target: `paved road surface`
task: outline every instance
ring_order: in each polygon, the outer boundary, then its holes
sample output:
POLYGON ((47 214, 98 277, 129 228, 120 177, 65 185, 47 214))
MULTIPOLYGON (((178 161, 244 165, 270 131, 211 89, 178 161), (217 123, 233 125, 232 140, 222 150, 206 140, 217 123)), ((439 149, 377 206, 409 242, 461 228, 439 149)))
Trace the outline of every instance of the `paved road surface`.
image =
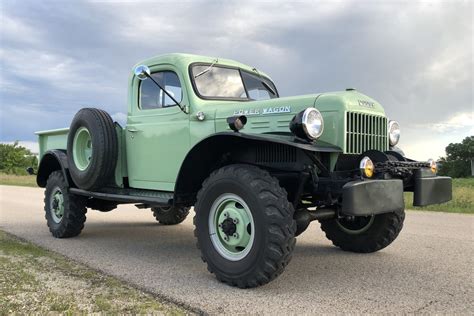
POLYGON ((347 253, 339 250, 331 245, 320 231, 318 223, 312 223, 308 230, 298 239, 293 259, 283 275, 268 285, 256 289, 240 290, 219 283, 206 269, 195 246, 191 216, 182 225, 167 227, 155 223, 150 211, 137 209, 133 206, 122 206, 110 213, 89 212, 85 229, 79 237, 61 240, 53 238, 47 230, 43 213, 43 189, 0 186, 0 228, 30 241, 170 299, 212 314, 221 313, 259 313, 296 314, 349 312, 364 313, 396 312, 400 313, 417 312, 467 313, 474 310, 474 265, 474 216, 442 213, 409 212, 400 237, 389 247, 377 253, 367 255, 347 253))

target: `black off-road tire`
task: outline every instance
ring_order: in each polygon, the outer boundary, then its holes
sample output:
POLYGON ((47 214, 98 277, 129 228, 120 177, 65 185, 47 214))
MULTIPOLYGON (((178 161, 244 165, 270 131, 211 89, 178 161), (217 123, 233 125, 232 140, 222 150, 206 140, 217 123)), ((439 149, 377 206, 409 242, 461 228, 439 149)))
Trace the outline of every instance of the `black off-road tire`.
POLYGON ((86 214, 87 210, 86 205, 86 200, 84 197, 75 195, 68 193, 68 186, 64 178, 62 171, 55 171, 50 174, 46 185, 44 203, 45 216, 49 230, 54 237, 59 238, 64 238, 73 237, 79 235, 83 228, 86 220, 86 214), (51 200, 54 193, 58 188, 61 192, 64 200, 64 213, 59 223, 54 220, 53 217, 51 207, 51 200))
POLYGON ((204 182, 198 194, 195 209, 196 214, 194 218, 195 229, 194 233, 197 238, 197 246, 201 251, 203 261, 207 263, 207 267, 210 272, 215 274, 219 281, 241 288, 247 288, 259 286, 268 283, 280 275, 291 260, 296 241, 295 237, 296 223, 293 218, 294 209, 287 199, 287 193, 279 184, 278 180, 262 169, 248 165, 229 165, 221 168, 213 172, 204 182), (247 255, 238 261, 232 261, 219 254, 212 242, 209 230, 209 217, 211 205, 221 196, 228 193, 236 194, 247 204, 252 214, 255 227, 251 230, 255 233, 253 243, 247 255))
POLYGON ((348 233, 341 228, 337 219, 325 220, 320 220, 321 228, 325 233, 327 238, 332 241, 333 244, 343 250, 358 253, 370 253, 375 252, 384 248, 391 244, 397 237, 402 229, 405 216, 404 210, 399 212, 380 214, 374 216, 372 224, 365 230, 356 234, 352 233, 348 233))
POLYGON ((151 209, 155 218, 160 224, 167 225, 175 225, 180 223, 184 221, 188 215, 191 207, 170 207, 154 207, 151 209))
POLYGON ((68 165, 71 176, 75 184, 80 188, 86 190, 91 190, 99 188, 110 182, 111 182, 116 166, 118 155, 118 142, 115 127, 112 119, 108 113, 102 110, 94 108, 83 108, 74 116, 69 130, 67 146, 68 165), (73 145, 75 134, 82 127, 86 127, 91 136, 92 146, 92 157, 88 167, 84 170, 80 170, 76 165, 74 161, 73 150, 73 145))

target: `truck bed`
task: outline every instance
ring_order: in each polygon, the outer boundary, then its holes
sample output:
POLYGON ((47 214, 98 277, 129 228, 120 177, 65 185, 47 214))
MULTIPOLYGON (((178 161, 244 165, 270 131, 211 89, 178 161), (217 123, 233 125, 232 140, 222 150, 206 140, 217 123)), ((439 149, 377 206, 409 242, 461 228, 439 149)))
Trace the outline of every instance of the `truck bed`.
POLYGON ((44 153, 49 150, 56 149, 60 149, 67 150, 67 140, 68 136, 69 128, 60 128, 62 129, 57 129, 34 132, 38 135, 39 151, 39 161, 43 157, 44 153))
MULTIPOLYGON (((48 150, 58 149, 63 150, 67 150, 67 142, 68 138, 69 128, 63 128, 59 129, 47 130, 35 132, 36 135, 38 135, 39 151, 39 161, 48 150)), ((126 156, 124 135, 124 131, 120 124, 115 123, 115 129, 116 129, 119 146, 118 158, 117 165, 115 172, 115 185, 120 188, 123 188, 123 178, 127 177, 126 156)))

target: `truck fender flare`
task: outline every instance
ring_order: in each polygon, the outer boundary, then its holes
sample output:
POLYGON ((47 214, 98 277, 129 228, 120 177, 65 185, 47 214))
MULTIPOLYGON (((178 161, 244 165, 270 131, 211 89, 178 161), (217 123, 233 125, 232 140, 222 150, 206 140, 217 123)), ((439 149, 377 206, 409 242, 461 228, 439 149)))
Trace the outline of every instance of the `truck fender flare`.
POLYGON ((65 150, 54 149, 46 151, 41 160, 38 169, 37 174, 36 181, 39 187, 45 187, 49 176, 53 172, 58 170, 62 171, 68 187, 71 187, 72 181, 69 174, 68 168, 67 155, 65 150))
POLYGON ((276 143, 298 148, 305 151, 320 152, 341 152, 341 148, 326 144, 319 144, 321 145, 293 141, 289 141, 287 137, 282 137, 278 135, 262 134, 259 135, 234 132, 220 132, 211 135, 203 139, 193 146, 184 159, 178 174, 175 186, 175 196, 174 201, 178 204, 192 205, 195 200, 195 196, 197 192, 201 187, 202 183, 209 175, 214 170, 225 164, 221 159, 225 153, 239 148, 246 149, 249 144, 255 145, 261 143, 276 143))

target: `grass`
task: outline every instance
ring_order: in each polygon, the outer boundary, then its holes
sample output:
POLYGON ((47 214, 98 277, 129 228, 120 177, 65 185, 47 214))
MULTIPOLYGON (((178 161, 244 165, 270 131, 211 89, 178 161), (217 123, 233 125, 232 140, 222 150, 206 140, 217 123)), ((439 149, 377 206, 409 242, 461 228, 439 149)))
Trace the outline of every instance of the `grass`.
MULTIPOLYGON (((405 194, 405 204, 407 209, 432 211, 474 214, 474 178, 464 178, 462 179, 453 179, 453 200, 447 203, 436 205, 432 205, 425 207, 415 207, 412 205, 413 193, 407 192, 405 194)), ((0 172, 0 185, 11 185, 24 186, 37 187, 35 176, 25 175, 10 175, 0 172)))
POLYGON ((11 185, 20 186, 37 187, 36 180, 36 176, 32 175, 18 175, 8 174, 1 172, 0 173, 0 185, 11 185))
POLYGON ((19 314, 88 314, 92 313, 109 314, 183 315, 190 313, 171 304, 158 301, 154 296, 135 289, 121 281, 74 262, 58 254, 51 252, 27 242, 21 241, 5 233, 0 230, 0 315, 19 314))
POLYGON ((407 209, 430 211, 461 213, 474 214, 474 178, 460 178, 458 179, 453 179, 453 199, 448 203, 432 205, 424 207, 415 207, 412 205, 413 197, 413 193, 405 192, 405 204, 407 209))

